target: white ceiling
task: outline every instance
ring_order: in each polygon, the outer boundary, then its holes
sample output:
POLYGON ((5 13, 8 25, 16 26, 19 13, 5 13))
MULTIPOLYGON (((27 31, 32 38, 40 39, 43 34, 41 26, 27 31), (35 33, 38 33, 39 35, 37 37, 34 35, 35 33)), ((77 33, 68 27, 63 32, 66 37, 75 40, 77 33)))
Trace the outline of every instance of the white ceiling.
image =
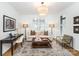
MULTIPOLYGON (((25 14, 37 14, 34 3, 32 2, 9 2, 9 4, 13 6, 16 10, 18 12, 22 15, 25 14)), ((74 3, 70 2, 54 2, 52 3, 48 6, 48 14, 55 14, 60 12, 74 3)))

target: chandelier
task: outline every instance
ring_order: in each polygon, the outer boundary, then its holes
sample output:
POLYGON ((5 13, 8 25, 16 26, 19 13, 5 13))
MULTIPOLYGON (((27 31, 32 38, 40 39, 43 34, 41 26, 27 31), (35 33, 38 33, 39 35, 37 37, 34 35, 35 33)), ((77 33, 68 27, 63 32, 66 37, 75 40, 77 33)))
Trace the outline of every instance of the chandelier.
POLYGON ((41 15, 46 15, 48 12, 48 6, 45 5, 44 2, 41 2, 41 4, 37 9, 38 14, 41 15))

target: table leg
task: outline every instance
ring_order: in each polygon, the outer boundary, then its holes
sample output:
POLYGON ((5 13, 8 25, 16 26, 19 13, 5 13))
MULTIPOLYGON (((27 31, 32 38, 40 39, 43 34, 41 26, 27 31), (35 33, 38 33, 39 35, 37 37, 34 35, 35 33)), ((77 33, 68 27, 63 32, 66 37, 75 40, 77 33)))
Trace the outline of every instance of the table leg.
POLYGON ((0 56, 2 56, 2 41, 0 41, 0 56))
POLYGON ((13 42, 11 42, 11 54, 13 57, 13 42))

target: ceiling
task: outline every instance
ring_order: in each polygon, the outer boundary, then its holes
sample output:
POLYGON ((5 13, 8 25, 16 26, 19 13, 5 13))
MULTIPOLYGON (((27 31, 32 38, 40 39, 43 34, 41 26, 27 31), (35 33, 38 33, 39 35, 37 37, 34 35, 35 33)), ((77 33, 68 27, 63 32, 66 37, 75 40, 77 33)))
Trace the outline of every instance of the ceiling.
MULTIPOLYGON (((37 14, 37 12, 35 6, 33 2, 9 2, 9 4, 13 6, 16 10, 16 11, 22 15, 29 14, 37 14)), ((70 2, 51 2, 48 6, 48 14, 56 14, 60 12, 74 3, 70 2)))

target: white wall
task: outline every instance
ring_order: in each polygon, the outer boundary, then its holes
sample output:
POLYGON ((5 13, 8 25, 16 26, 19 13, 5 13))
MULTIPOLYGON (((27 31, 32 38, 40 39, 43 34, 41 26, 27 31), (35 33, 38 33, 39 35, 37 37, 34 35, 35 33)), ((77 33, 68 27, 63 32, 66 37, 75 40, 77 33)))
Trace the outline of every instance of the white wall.
POLYGON ((79 34, 77 34, 73 33, 73 25, 74 27, 73 21, 73 17, 78 16, 79 16, 79 3, 74 3, 74 4, 67 8, 61 12, 60 13, 58 17, 61 16, 61 15, 66 17, 64 31, 63 29, 63 34, 67 34, 73 36, 74 40, 73 41, 73 45, 76 50, 79 50, 79 34))
MULTIPOLYGON (((0 5, 0 40, 6 37, 7 37, 10 32, 3 32, 3 15, 7 15, 8 16, 16 19, 16 26, 17 28, 19 17, 17 16, 19 16, 15 9, 10 5, 9 4, 5 2, 1 2, 0 5)), ((14 31, 10 31, 13 32, 14 34, 14 31)))
MULTIPOLYGON (((13 33, 12 34, 16 33, 16 31, 4 32, 3 31, 3 15, 7 15, 8 16, 16 19, 16 29, 18 26, 19 16, 15 9, 10 5, 8 4, 10 3, 4 2, 0 2, 0 40, 4 39, 5 37, 9 36, 9 33, 13 33)), ((5 53, 10 47, 10 45, 8 44, 4 45, 3 43, 3 48, 2 53, 5 53)))

